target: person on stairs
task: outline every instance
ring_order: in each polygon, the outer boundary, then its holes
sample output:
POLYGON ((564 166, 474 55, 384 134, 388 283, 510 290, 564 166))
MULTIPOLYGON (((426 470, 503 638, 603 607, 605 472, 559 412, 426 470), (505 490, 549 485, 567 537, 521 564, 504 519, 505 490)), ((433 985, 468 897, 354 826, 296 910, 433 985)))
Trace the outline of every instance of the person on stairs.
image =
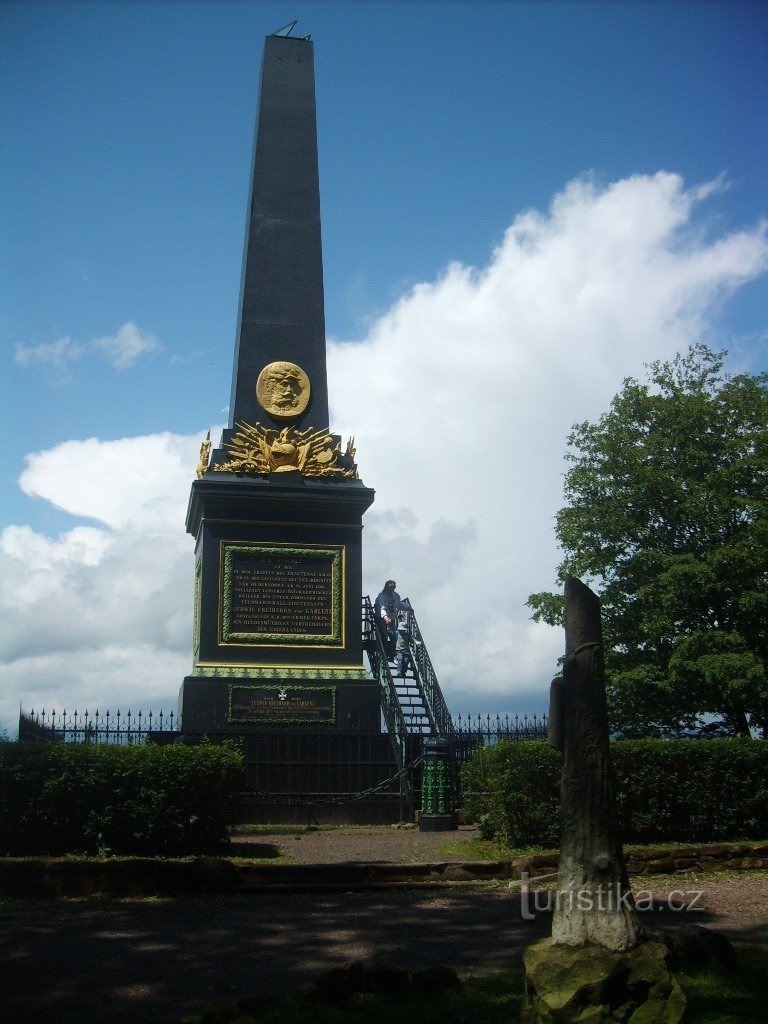
POLYGON ((397 675, 405 679, 407 670, 412 661, 410 648, 412 643, 418 646, 423 645, 421 641, 414 639, 408 625, 407 613, 400 613, 398 619, 396 641, 395 647, 396 651, 397 675))
POLYGON ((376 598, 374 606, 374 615, 377 627, 379 630, 388 660, 393 660, 395 656, 397 621, 401 600, 396 590, 397 583, 393 580, 387 580, 382 590, 376 598))

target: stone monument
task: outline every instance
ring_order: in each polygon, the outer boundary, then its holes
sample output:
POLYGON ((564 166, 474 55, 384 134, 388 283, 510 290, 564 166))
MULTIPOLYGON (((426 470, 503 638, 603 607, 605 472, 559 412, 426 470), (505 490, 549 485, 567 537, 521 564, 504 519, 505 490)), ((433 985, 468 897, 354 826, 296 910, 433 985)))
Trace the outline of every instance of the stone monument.
POLYGON ((526 995, 522 1018, 530 1024, 680 1024, 687 1000, 670 970, 671 953, 661 936, 643 934, 629 885, 619 828, 615 788, 611 764, 599 598, 579 580, 570 576, 565 583, 564 617, 566 649, 562 676, 553 680, 550 696, 549 740, 564 753, 560 814, 560 858, 551 937, 526 948, 524 957, 526 995))
POLYGON ((267 728, 347 730, 353 728, 380 729, 380 688, 363 664, 361 629, 361 518, 375 496, 358 478, 353 440, 343 444, 329 429, 313 52, 310 40, 278 34, 265 39, 228 426, 215 450, 207 438, 191 491, 185 526, 196 542, 193 665, 181 688, 179 704, 182 731, 189 735, 255 732, 267 728))

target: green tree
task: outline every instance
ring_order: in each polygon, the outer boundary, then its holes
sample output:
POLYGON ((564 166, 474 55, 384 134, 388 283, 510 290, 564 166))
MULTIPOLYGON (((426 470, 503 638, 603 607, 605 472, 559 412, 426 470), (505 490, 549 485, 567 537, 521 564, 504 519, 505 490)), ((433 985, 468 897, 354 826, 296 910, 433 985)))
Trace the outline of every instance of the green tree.
MULTIPOLYGON (((566 504, 557 515, 556 533, 565 557, 557 571, 560 582, 568 575, 580 576, 600 593, 603 606, 609 703, 613 727, 628 736, 675 734, 696 728, 728 734, 750 735, 750 725, 768 731, 768 373, 732 375, 723 373, 723 354, 698 344, 669 362, 650 363, 646 381, 628 379, 598 422, 576 424, 569 435, 564 493, 566 504)), ((562 597, 547 592, 529 595, 534 619, 558 625, 562 620, 562 597)))

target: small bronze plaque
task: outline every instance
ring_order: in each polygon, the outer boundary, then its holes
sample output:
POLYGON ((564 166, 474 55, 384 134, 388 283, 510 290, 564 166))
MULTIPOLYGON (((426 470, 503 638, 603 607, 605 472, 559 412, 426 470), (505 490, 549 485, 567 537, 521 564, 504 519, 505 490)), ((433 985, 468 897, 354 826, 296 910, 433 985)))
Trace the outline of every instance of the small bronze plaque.
POLYGON ((229 722, 292 723, 335 723, 335 704, 336 688, 332 686, 253 686, 232 684, 229 688, 229 722))

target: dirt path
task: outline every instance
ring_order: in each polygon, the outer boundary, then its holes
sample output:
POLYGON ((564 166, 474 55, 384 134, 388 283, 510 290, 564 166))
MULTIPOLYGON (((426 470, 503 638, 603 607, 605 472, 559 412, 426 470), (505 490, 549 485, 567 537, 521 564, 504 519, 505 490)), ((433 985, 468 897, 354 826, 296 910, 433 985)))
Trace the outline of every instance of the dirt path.
POLYGON ((458 831, 445 833, 421 833, 415 828, 398 829, 386 826, 344 827, 329 830, 306 830, 284 833, 278 831, 259 833, 251 836, 239 834, 233 837, 239 846, 252 846, 269 845, 275 847, 292 862, 299 863, 329 863, 352 862, 387 863, 411 863, 415 861, 459 861, 468 859, 466 853, 448 854, 440 850, 441 846, 478 838, 477 830, 472 826, 461 826, 458 831))
MULTIPOLYGON (((353 958, 383 956, 402 964, 448 963, 463 972, 490 972, 503 969, 518 961, 524 946, 549 931, 549 914, 534 912, 533 920, 525 920, 520 894, 509 889, 476 887, 431 892, 408 890, 322 894, 266 894, 158 900, 51 901, 7 900, 0 903, 0 979, 4 1019, 13 1024, 134 1024, 141 1022, 180 1022, 210 1004, 264 990, 283 993, 327 967, 353 958)), ((655 895, 664 901, 672 890, 704 889, 701 909, 694 914, 670 911, 663 902, 648 915, 655 925, 673 926, 692 921, 725 930, 734 938, 757 941, 768 912, 768 872, 731 877, 661 880, 654 884, 655 895)))

